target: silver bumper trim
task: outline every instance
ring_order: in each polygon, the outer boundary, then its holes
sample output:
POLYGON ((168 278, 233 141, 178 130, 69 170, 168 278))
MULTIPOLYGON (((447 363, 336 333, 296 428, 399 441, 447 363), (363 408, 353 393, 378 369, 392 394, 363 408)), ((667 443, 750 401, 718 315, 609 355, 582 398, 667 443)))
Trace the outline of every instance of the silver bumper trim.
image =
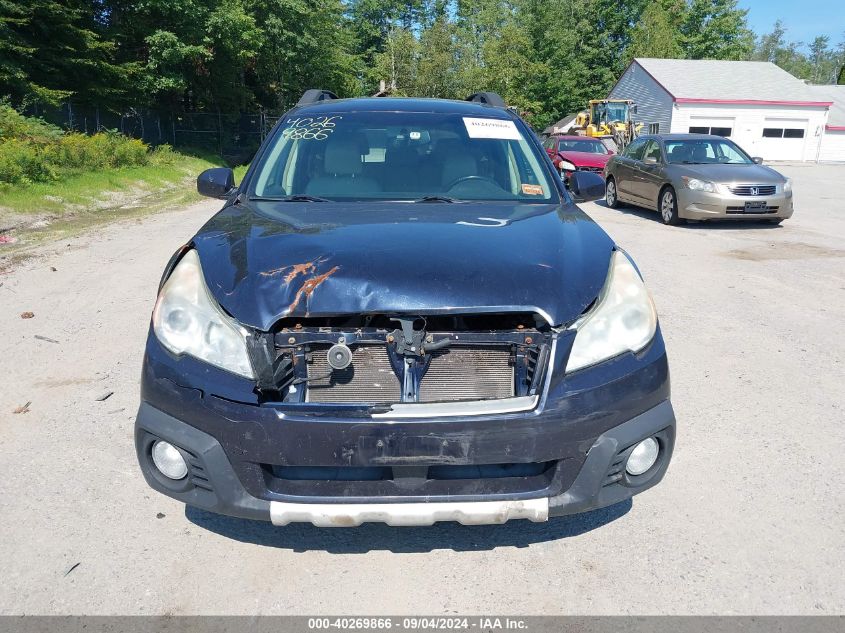
POLYGON ((479 415, 500 414, 524 411, 535 408, 539 400, 539 396, 535 395, 499 399, 437 403, 403 403, 393 404, 388 412, 372 414, 372 418, 404 418, 466 416, 479 415))
POLYGON ((283 526, 296 522, 309 522, 318 527, 349 527, 358 526, 365 522, 379 522, 394 526, 429 526, 438 521, 456 521, 464 525, 502 524, 511 519, 527 519, 538 523, 549 519, 549 498, 508 501, 405 503, 327 504, 286 503, 270 501, 270 519, 275 526, 283 526))

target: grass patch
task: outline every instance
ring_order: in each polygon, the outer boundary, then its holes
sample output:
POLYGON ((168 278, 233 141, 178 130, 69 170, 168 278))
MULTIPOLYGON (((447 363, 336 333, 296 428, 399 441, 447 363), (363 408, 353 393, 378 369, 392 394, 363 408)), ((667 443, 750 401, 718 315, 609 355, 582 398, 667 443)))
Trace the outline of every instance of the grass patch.
MULTIPOLYGON (((0 101, 0 260, 1 264, 41 243, 66 237, 92 226, 189 204, 200 199, 194 185, 196 176, 205 169, 225 164, 221 157, 201 151, 177 152, 165 145, 153 149, 142 142, 111 131, 90 135, 64 131, 39 119, 23 116, 0 101)), ((246 165, 235 169, 239 181, 244 176, 246 165)))
POLYGON ((122 219, 136 217, 188 205, 201 199, 195 188, 195 177, 205 169, 224 164, 220 157, 171 152, 172 160, 131 167, 102 169, 69 175, 58 181, 12 186, 3 186, 0 190, 0 235, 11 237, 15 243, 0 243, 0 267, 21 257, 38 245, 75 235, 89 228, 122 219))

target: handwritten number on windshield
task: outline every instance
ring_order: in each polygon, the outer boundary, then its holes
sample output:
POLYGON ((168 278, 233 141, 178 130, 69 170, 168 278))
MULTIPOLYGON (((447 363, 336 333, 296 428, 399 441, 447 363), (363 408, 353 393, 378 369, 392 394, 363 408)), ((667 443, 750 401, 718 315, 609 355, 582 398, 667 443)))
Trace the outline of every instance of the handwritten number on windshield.
POLYGON ((326 140, 334 130, 337 121, 343 118, 340 116, 325 116, 323 117, 305 117, 290 119, 285 122, 288 126, 282 132, 283 138, 294 140, 326 140))

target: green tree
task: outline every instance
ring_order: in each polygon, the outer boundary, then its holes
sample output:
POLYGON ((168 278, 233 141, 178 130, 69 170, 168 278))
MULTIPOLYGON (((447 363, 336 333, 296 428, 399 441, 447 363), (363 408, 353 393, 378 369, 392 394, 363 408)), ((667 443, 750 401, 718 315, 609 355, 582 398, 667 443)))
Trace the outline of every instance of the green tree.
POLYGON ((10 97, 14 103, 42 102, 55 104, 71 96, 80 101, 112 103, 120 99, 124 86, 124 70, 113 63, 114 44, 101 38, 96 29, 92 12, 85 3, 76 1, 32 0, 25 2, 2 0, 0 6, 0 94, 10 97))
POLYGON ((669 11, 659 2, 653 2, 644 11, 633 30, 628 57, 683 58, 684 52, 681 43, 681 34, 669 11))
POLYGON ((746 59, 755 46, 753 33, 747 26, 747 10, 737 9, 737 0, 690 0, 680 29, 683 37, 683 46, 686 57, 692 59, 718 59, 735 60, 746 59))

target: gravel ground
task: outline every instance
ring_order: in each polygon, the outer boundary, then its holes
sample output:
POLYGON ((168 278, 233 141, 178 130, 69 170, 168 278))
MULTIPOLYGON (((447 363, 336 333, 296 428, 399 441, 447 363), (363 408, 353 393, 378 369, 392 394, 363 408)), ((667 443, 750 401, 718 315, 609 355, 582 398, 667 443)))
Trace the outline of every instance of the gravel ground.
POLYGON ((664 227, 653 213, 583 205, 638 262, 656 299, 669 351, 679 435, 674 461, 664 482, 625 505, 537 525, 522 521, 496 527, 463 527, 452 523, 417 529, 368 525, 352 530, 323 530, 301 525, 284 528, 221 517, 188 508, 148 489, 135 463, 132 431, 144 337, 159 275, 171 252, 215 211, 217 202, 203 202, 184 211, 113 225, 45 249, 39 256, 0 276, 0 377, 0 551, 3 568, 0 614, 239 614, 488 613, 511 614, 829 614, 845 612, 845 481, 843 396, 845 381, 845 210, 830 184, 845 181, 845 166, 782 166, 795 180, 796 216, 781 227, 729 224, 664 227), (28 413, 12 412, 29 401, 28 413))

